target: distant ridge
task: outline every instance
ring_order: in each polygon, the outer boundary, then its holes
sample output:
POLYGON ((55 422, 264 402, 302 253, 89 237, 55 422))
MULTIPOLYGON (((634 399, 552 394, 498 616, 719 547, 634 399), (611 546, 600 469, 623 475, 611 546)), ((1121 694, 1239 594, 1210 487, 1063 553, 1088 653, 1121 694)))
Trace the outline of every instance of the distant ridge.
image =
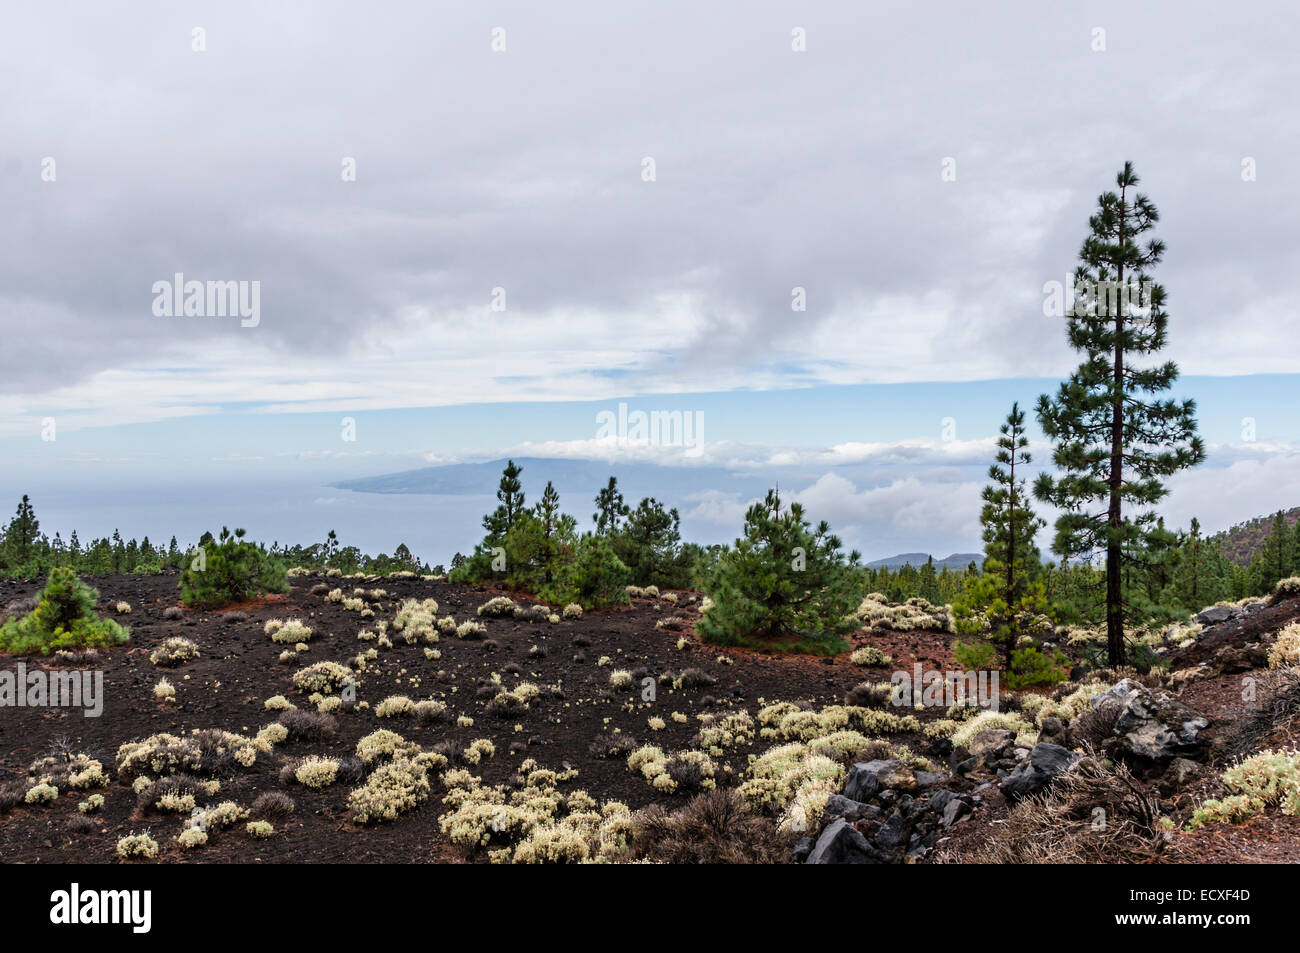
MULTIPOLYGON (((1260 547, 1271 531, 1275 513, 1264 516, 1260 516, 1232 526, 1228 529, 1208 537, 1209 541, 1215 543, 1224 557, 1233 563, 1248 567, 1256 551, 1260 547)), ((1294 527, 1300 517, 1300 507, 1285 510, 1285 518, 1289 526, 1294 527)))
MULTIPOLYGON (((634 505, 643 497, 652 496, 665 505, 688 508, 697 494, 717 491, 742 500, 760 497, 771 484, 769 475, 735 472, 715 465, 670 466, 641 462, 610 462, 580 459, 514 457, 515 462, 523 468, 521 479, 529 505, 537 501, 547 482, 552 480, 561 497, 562 507, 580 517, 591 510, 596 492, 605 486, 610 476, 615 476, 629 504, 634 505)), ((482 462, 438 465, 372 477, 350 479, 332 483, 332 487, 357 492, 387 494, 418 494, 492 497, 496 492, 506 458, 482 462)))
MULTIPOLYGON (((918 569, 932 557, 927 553, 916 552, 900 554, 866 563, 867 568, 881 568, 898 569, 909 564, 918 569)), ((982 553, 955 553, 943 558, 933 558, 936 570, 944 568, 951 570, 965 569, 971 562, 982 564, 984 557, 982 553)))

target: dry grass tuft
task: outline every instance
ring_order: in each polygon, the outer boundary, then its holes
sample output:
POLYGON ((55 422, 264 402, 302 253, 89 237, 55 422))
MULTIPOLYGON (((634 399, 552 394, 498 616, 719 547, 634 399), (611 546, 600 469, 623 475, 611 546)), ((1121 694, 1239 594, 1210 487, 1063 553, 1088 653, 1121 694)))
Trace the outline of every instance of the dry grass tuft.
POLYGON ((990 826, 983 841, 972 850, 957 856, 942 852, 939 862, 1041 864, 1085 863, 1106 864, 1145 864, 1173 862, 1178 852, 1161 826, 1158 802, 1143 789, 1122 765, 1113 767, 1090 755, 1061 777, 1046 794, 1023 801, 1010 811, 1005 823, 990 826))
POLYGON ((682 808, 671 813, 656 804, 636 814, 631 841, 632 859, 660 863, 705 863, 709 864, 780 863, 790 861, 791 838, 778 832, 771 820, 748 809, 742 797, 733 789, 716 789, 697 795, 682 808))

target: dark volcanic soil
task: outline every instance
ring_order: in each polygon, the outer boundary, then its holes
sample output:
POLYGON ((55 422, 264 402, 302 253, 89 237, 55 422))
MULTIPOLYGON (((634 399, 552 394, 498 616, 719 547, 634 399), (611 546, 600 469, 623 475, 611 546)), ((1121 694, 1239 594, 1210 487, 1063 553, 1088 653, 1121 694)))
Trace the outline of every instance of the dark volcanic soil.
MULTIPOLYGON (((669 806, 685 802, 685 795, 659 795, 619 757, 603 759, 588 753, 593 740, 612 727, 665 750, 691 748, 699 725, 696 714, 791 700, 835 705, 858 681, 888 679, 888 671, 856 668, 843 655, 832 660, 781 657, 700 645, 691 633, 698 606, 638 599, 631 609, 552 624, 486 619, 489 643, 441 636, 441 659, 426 660, 423 645, 407 645, 398 637, 361 678, 358 696, 372 707, 337 714, 338 734, 325 742, 286 742, 223 781, 217 800, 234 800, 246 808, 261 792, 283 790, 297 802, 293 815, 273 820, 277 833, 263 842, 248 838, 241 825, 215 835, 199 850, 183 851, 175 841, 184 819, 176 815, 139 815, 131 788, 116 780, 100 792, 107 798, 95 831, 75 836, 66 828, 85 792, 64 791, 51 806, 19 806, 0 816, 0 859, 5 862, 116 861, 115 842, 127 832, 149 830, 160 845, 159 861, 232 862, 403 862, 460 859, 437 828, 442 795, 437 782, 424 806, 390 824, 357 827, 347 817, 348 783, 318 791, 278 781, 283 760, 312 753, 352 756, 358 738, 384 726, 427 748, 450 738, 462 747, 478 737, 493 740, 497 753, 472 769, 488 784, 510 781, 525 757, 558 771, 567 763, 580 771, 573 784, 599 800, 618 799, 635 809, 656 801, 669 806), (608 674, 616 667, 652 675, 698 667, 718 680, 711 686, 674 691, 661 685, 655 702, 641 702, 639 693, 611 694, 608 674), (524 678, 540 686, 562 684, 563 699, 544 694, 525 713, 502 720, 484 711, 489 699, 475 694, 478 681, 499 672, 507 688, 524 678), (440 699, 452 710, 450 720, 434 725, 376 717, 373 706, 391 694, 440 699), (684 632, 655 630, 655 620, 678 614, 686 617, 684 632), (662 732, 646 727, 653 715, 666 721, 662 732), (458 714, 474 718, 473 727, 456 725, 458 714), (675 648, 683 633, 691 643, 686 651, 675 648), (685 725, 671 720, 673 711, 689 716, 685 725), (522 675, 503 672, 513 662, 522 675), (546 654, 529 656, 534 644, 546 654), (603 655, 614 665, 597 666, 603 655)), ((59 747, 97 757, 113 775, 118 745, 157 733, 219 728, 250 735, 277 718, 262 702, 281 693, 304 710, 312 709, 289 678, 301 666, 324 660, 343 662, 376 643, 357 641, 357 632, 393 615, 404 598, 435 598, 442 614, 464 622, 494 594, 488 590, 412 579, 327 580, 349 595, 354 585, 387 590, 370 620, 308 592, 321 577, 295 579, 291 594, 237 607, 248 619, 228 622, 231 612, 188 611, 178 620, 164 621, 163 610, 179 604, 176 575, 86 577, 101 592, 100 611, 110 615, 117 600, 130 602, 131 643, 105 654, 103 715, 92 719, 73 709, 0 707, 0 783, 24 779, 29 763, 59 747), (290 666, 277 661, 283 648, 262 631, 267 619, 301 617, 315 632, 308 651, 290 666), (196 642, 202 657, 176 668, 158 670, 148 660, 151 649, 172 635, 196 642), (177 687, 174 706, 155 702, 152 686, 164 675, 177 687)), ((941 633, 891 633, 881 647, 895 656, 890 670, 918 661, 947 664, 949 636, 941 633)), ((40 581, 0 581, 0 604, 39 592, 40 581)), ((762 752, 769 745, 760 741, 724 760, 739 776, 750 751, 762 752)), ((18 659, 2 658, 0 666, 14 671, 18 659)), ((52 663, 28 657, 28 669, 52 663)))

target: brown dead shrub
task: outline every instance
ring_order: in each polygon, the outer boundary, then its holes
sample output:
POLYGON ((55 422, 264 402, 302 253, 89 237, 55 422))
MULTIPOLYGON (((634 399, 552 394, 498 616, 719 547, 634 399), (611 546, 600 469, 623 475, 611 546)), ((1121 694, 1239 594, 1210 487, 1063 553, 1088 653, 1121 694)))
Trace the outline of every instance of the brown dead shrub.
POLYGON ((1092 754, 1079 762, 1044 794, 1024 800, 1010 811, 1003 823, 988 826, 986 835, 977 846, 958 854, 942 851, 937 859, 943 863, 1040 864, 1146 864, 1175 862, 1177 849, 1160 826, 1158 801, 1139 785, 1123 765, 1111 766, 1092 754))
POLYGON ((631 839, 631 859, 661 863, 705 863, 710 864, 779 863, 791 861, 791 839, 779 832, 771 820, 751 812, 735 789, 714 789, 695 796, 683 808, 670 813, 657 804, 638 813, 631 839))

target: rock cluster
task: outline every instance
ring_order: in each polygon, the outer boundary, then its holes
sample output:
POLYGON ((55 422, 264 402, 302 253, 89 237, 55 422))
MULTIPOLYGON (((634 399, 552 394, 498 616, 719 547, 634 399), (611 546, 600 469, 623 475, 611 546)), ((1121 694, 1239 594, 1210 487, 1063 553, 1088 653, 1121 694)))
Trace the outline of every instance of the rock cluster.
POLYGON ((817 836, 804 838, 794 847, 794 859, 811 864, 867 863, 872 864, 901 863, 923 855, 943 832, 961 820, 983 801, 978 795, 958 792, 939 786, 951 780, 947 774, 915 770, 895 759, 880 759, 852 765, 842 794, 832 795, 825 806, 826 825, 817 836))
POLYGON ((1240 620, 1267 607, 1268 603, 1262 600, 1247 603, 1243 606, 1231 605, 1217 605, 1209 607, 1203 610, 1194 617, 1194 621, 1207 628, 1229 622, 1240 620))

